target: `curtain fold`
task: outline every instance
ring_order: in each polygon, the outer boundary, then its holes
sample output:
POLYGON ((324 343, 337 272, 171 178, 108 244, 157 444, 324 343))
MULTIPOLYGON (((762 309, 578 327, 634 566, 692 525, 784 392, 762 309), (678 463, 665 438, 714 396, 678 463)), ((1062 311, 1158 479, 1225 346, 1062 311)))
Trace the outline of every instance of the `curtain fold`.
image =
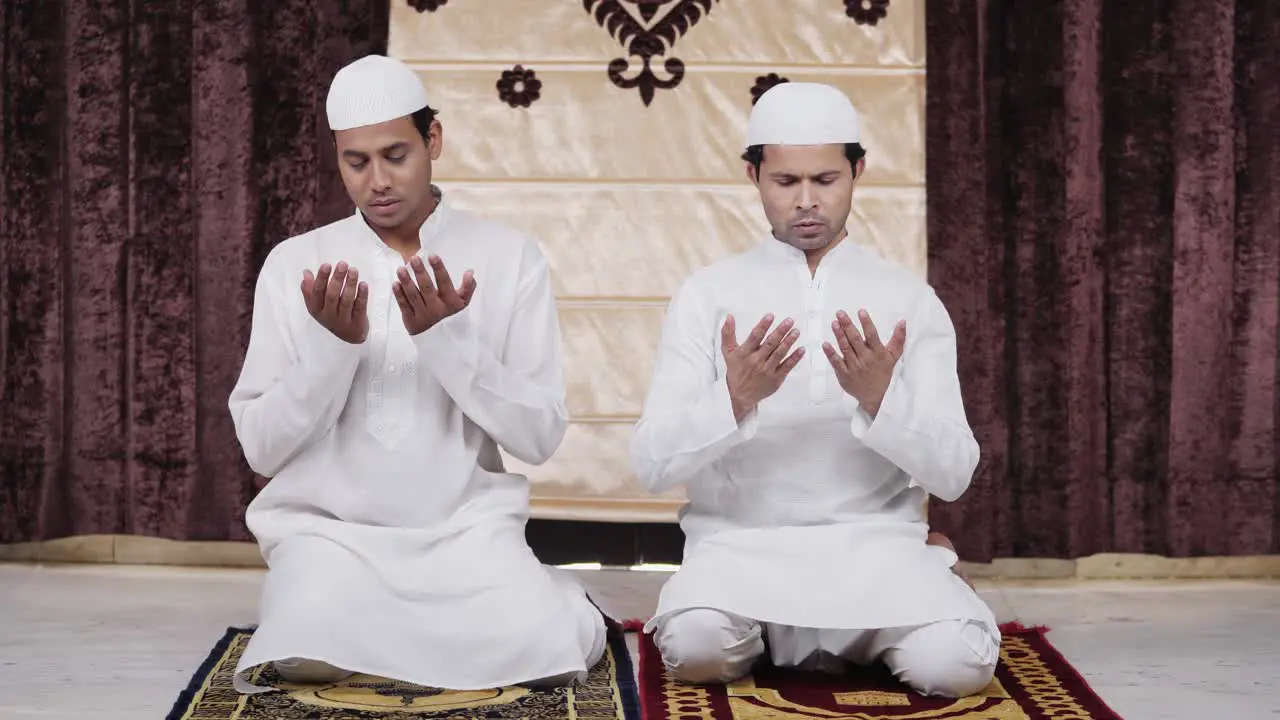
POLYGON ((247 345, 253 285, 262 260, 275 242, 351 211, 331 155, 323 117, 324 91, 337 67, 367 52, 385 52, 388 8, 385 1, 195 2, 6 0, 0 13, 3 44, 3 150, 0 159, 0 319, 0 542, 33 541, 80 534, 141 534, 193 540, 247 539, 242 512, 258 487, 239 452, 226 402, 247 345))
POLYGON ((1260 0, 1185 0, 1140 4, 1106 0, 1069 0, 1040 4, 929 0, 926 13, 928 42, 927 137, 929 276, 955 317, 967 404, 985 454, 972 492, 955 505, 934 504, 930 518, 955 537, 965 557, 1075 557, 1100 552, 1134 552, 1178 556, 1261 554, 1280 551, 1280 496, 1277 492, 1277 239, 1280 233, 1280 160, 1276 119, 1280 114, 1280 6, 1260 0))

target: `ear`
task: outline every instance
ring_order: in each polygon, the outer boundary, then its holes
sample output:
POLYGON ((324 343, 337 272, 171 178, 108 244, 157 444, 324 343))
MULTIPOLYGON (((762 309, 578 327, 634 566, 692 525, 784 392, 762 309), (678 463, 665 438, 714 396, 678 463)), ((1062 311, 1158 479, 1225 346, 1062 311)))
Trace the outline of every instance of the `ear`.
POLYGON ((754 165, 750 163, 746 163, 745 166, 747 177, 757 188, 759 184, 758 174, 754 165))
POLYGON ((854 169, 854 181, 856 182, 862 175, 865 168, 865 157, 859 159, 855 168, 854 169))
POLYGON ((439 121, 433 119, 428 131, 428 149, 431 160, 435 161, 439 159, 441 155, 443 146, 443 128, 439 121))

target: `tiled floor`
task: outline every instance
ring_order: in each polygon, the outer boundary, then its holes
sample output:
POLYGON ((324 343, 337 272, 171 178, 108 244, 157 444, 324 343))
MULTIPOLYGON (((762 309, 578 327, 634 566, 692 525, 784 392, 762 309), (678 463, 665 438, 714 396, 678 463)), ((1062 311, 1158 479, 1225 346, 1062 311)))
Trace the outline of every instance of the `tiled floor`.
MULTIPOLYGON (((0 717, 4 720, 73 720, 160 720, 214 642, 228 626, 254 623, 260 572, 149 567, 0 565, 0 717)), ((979 586, 1000 619, 1051 626, 1053 641, 1125 720, 1201 719, 1246 720, 1280 717, 1280 582, 1219 581, 1190 583, 986 583, 979 586)), ((666 574, 630 571, 582 571, 587 583, 602 594, 606 611, 621 617, 647 616, 666 574)))

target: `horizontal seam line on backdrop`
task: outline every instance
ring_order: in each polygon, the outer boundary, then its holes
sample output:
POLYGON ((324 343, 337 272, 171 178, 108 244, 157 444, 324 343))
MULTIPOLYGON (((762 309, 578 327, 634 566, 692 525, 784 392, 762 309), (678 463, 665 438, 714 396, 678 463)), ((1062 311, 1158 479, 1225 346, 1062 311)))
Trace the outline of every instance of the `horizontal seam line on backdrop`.
MULTIPOLYGON (((793 63, 725 62, 703 63, 682 58, 687 76, 699 72, 724 74, 733 73, 767 73, 801 72, 818 75, 863 76, 926 76, 926 66, 896 65, 841 65, 821 63, 793 63)), ((498 59, 488 58, 481 60, 431 60, 403 56, 399 58, 416 71, 451 70, 503 71, 519 64, 537 72, 589 72, 595 74, 604 74, 608 60, 598 58, 577 60, 555 59, 498 59)))
MULTIPOLYGON (((435 175, 431 182, 441 185, 461 185, 526 187, 540 185, 562 187, 566 189, 589 189, 607 185, 624 186, 633 189, 669 190, 674 189, 714 189, 739 188, 743 190, 755 190, 746 180, 668 179, 630 178, 601 178, 597 179, 537 177, 521 178, 497 178, 446 176, 435 175)), ((858 192, 871 191, 890 193, 910 191, 914 192, 926 190, 926 183, 894 183, 859 180, 858 192)))

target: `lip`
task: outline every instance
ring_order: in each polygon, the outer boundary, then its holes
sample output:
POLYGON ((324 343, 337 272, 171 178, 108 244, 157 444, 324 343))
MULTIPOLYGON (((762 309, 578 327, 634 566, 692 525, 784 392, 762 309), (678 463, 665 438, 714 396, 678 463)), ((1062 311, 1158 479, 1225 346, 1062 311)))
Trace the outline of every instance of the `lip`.
POLYGON ((394 210, 399 205, 400 201, 396 199, 388 199, 386 200, 377 200, 370 203, 370 207, 374 212, 381 213, 388 213, 394 210))

